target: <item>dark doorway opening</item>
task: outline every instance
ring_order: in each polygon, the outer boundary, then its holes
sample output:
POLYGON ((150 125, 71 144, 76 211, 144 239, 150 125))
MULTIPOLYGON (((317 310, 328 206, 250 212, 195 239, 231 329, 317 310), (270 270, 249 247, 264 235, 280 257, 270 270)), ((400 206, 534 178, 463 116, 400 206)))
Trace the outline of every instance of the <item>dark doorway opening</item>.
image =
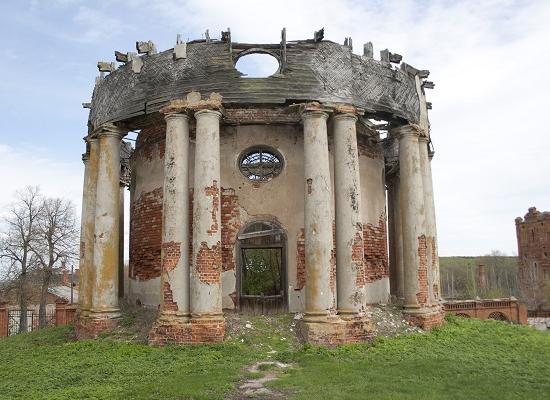
POLYGON ((267 221, 260 221, 249 224, 238 237, 240 249, 240 257, 238 279, 238 306, 240 311, 251 314, 274 314, 287 312, 286 277, 286 238, 283 230, 277 224, 267 221))

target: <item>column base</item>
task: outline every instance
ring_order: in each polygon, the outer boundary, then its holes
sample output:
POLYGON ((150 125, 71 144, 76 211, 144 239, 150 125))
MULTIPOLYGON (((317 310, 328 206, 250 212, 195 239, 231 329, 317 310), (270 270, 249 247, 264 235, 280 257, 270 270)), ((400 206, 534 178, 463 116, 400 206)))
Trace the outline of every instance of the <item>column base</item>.
POLYGON ((118 325, 120 318, 120 314, 106 314, 89 312, 86 314, 81 314, 78 318, 75 324, 75 332, 77 340, 96 339, 102 332, 114 330, 118 325))
POLYGON ((430 309, 408 310, 405 309, 403 313, 405 319, 410 323, 423 329, 428 331, 435 327, 440 326, 444 324, 445 313, 439 308, 436 309, 430 309))
POLYGON ((346 320, 335 316, 331 316, 310 318, 306 315, 302 321, 298 325, 298 330, 304 341, 311 344, 327 346, 335 346, 343 344, 367 342, 372 339, 374 330, 369 320, 363 316, 346 316, 346 320))
POLYGON ((207 316, 194 316, 190 319, 174 316, 170 316, 162 315, 155 323, 152 328, 148 338, 149 345, 156 346, 164 346, 170 344, 197 344, 216 343, 223 342, 225 334, 225 323, 223 315, 207 316))

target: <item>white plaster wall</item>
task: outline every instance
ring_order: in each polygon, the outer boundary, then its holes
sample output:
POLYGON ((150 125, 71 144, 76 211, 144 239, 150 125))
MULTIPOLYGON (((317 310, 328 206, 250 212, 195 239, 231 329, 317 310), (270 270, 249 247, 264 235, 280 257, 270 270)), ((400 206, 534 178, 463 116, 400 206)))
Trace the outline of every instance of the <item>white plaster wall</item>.
POLYGON ((135 279, 128 279, 128 287, 129 287, 127 299, 130 304, 135 304, 139 303, 150 308, 157 308, 160 303, 160 277, 142 281, 135 279))
MULTIPOLYGON (((261 219, 268 215, 274 216, 286 231, 287 237, 286 261, 287 269, 288 301, 289 312, 302 312, 305 307, 305 288, 296 291, 296 272, 297 239, 304 224, 304 191, 303 134, 301 125, 277 125, 246 125, 222 127, 220 140, 221 166, 221 188, 226 189, 233 189, 240 202, 243 227, 248 222, 261 219), (254 145, 265 145, 275 148, 282 154, 285 166, 280 175, 268 182, 257 184, 250 182, 238 169, 238 159, 242 152, 254 145)), ((385 198, 384 165, 383 160, 360 156, 361 204, 361 213, 363 222, 377 225, 380 215, 385 212, 385 198)), ((151 191, 163 185, 164 160, 160 158, 156 145, 152 160, 147 160, 140 154, 136 157, 134 172, 135 176, 133 197, 136 201, 142 193, 151 191)), ((128 299, 134 302, 138 299, 144 304, 154 307, 159 305, 160 279, 156 278, 143 283, 129 278, 128 299)), ((236 291, 236 280, 235 269, 222 273, 222 304, 225 309, 235 308, 230 295, 236 291)), ((369 284, 366 295, 369 303, 386 302, 389 295, 389 279, 383 280, 369 284)), ((194 139, 190 139, 189 182, 191 187, 194 180, 194 139)), ((334 161, 331 142, 331 129, 329 129, 329 157, 331 169, 331 180, 334 188, 333 171, 334 161)), ((332 199, 332 211, 334 220, 334 199, 332 199)))
MULTIPOLYGON (((363 223, 378 226, 380 217, 385 215, 387 224, 386 202, 384 161, 382 156, 379 158, 373 158, 363 155, 359 157, 360 169, 361 195, 361 211, 363 223)), ((365 289, 366 304, 385 303, 389 302, 390 291, 389 278, 384 278, 374 282, 367 283, 365 289)))

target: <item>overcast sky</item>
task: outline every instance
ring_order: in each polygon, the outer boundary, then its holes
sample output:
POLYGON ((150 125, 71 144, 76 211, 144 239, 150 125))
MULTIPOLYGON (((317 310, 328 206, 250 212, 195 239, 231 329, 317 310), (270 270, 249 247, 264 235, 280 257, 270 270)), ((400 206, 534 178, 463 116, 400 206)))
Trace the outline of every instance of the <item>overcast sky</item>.
POLYGON ((9 203, 14 191, 29 184, 39 184, 46 195, 69 197, 80 209, 83 169, 80 157, 84 149, 82 138, 86 133, 87 110, 81 109, 81 103, 90 101, 98 60, 114 61, 113 50, 134 51, 135 40, 153 40, 160 51, 173 47, 177 33, 190 40, 201 38, 206 28, 215 39, 229 26, 235 42, 279 43, 281 28, 286 27, 288 40, 313 38, 313 31, 325 27, 325 39, 341 43, 348 35, 353 38, 354 52, 361 54, 363 42, 373 41, 376 56, 385 48, 402 55, 405 62, 422 69, 429 69, 436 88, 426 95, 433 105, 430 117, 436 154, 433 168, 440 255, 479 255, 497 248, 509 254, 517 253, 514 218, 525 214, 529 205, 550 211, 550 124, 543 119, 550 114, 550 73, 550 1, 476 1, 472 2, 388 1, 212 1, 140 0, 96 1, 62 0, 43 1, 3 0, 0 4, 0 62, 0 209, 9 203))

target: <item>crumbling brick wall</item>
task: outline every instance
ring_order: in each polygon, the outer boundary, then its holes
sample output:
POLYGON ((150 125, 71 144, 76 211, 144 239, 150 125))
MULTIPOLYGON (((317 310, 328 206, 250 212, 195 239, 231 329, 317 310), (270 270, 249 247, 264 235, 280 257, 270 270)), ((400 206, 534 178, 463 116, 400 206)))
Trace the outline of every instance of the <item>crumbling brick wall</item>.
POLYGON ((129 272, 131 278, 142 280, 148 280, 153 278, 160 277, 161 269, 161 246, 162 212, 163 192, 162 188, 158 188, 150 192, 144 193, 131 204, 130 217, 130 249, 129 272))
POLYGON ((235 269, 235 258, 234 249, 238 233, 243 227, 241 208, 238 202, 238 197, 235 193, 235 190, 230 188, 226 189, 222 188, 221 203, 221 216, 222 228, 221 235, 222 257, 222 270, 226 271, 235 269))
POLYGON ((525 301, 530 309, 535 309, 539 307, 546 308, 550 308, 550 212, 541 212, 532 206, 522 220, 521 216, 515 219, 518 248, 518 282, 525 301))
POLYGON ((421 235, 418 239, 418 255, 419 259, 418 272, 418 279, 419 291, 416 295, 418 304, 422 306, 427 305, 428 295, 428 275, 427 246, 426 235, 421 235))
POLYGON ((364 252, 365 256, 365 276, 366 282, 372 282, 384 278, 389 277, 388 250, 387 247, 387 231, 385 213, 381 214, 377 225, 367 223, 363 223, 364 252))

